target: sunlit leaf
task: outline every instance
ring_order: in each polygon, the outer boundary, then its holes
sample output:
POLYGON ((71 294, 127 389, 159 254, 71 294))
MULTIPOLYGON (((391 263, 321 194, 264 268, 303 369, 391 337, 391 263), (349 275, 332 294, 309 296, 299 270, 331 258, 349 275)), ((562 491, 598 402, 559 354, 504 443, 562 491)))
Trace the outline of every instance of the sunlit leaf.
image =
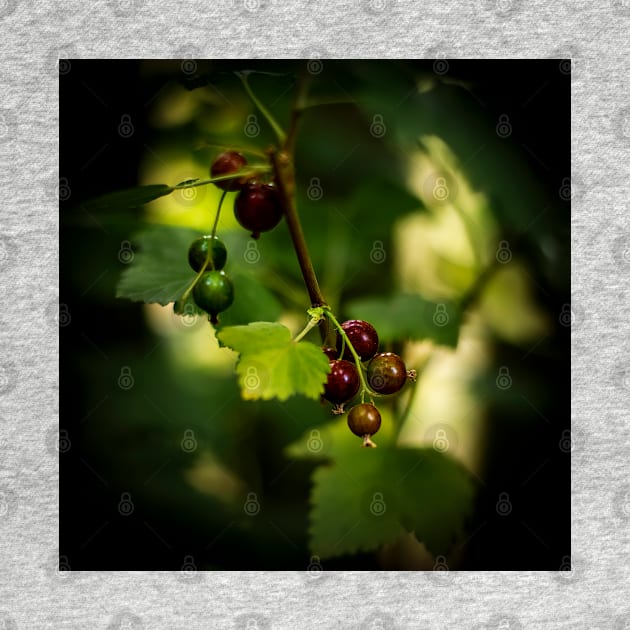
POLYGON ((247 400, 268 399, 277 398, 282 401, 296 394, 301 394, 309 398, 318 399, 323 392, 325 379, 330 369, 327 358, 316 345, 303 341, 297 343, 293 341, 289 330, 284 325, 268 322, 256 322, 243 326, 235 326, 223 328, 217 334, 220 343, 240 353, 236 369, 242 397, 247 400))

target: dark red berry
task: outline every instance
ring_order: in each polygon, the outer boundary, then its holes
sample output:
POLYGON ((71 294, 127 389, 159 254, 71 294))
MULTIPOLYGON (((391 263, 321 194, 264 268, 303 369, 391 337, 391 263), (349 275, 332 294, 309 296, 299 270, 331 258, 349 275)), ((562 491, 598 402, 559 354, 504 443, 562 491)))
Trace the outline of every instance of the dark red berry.
MULTIPOLYGON (((371 324, 362 320, 348 320, 341 325, 343 329, 362 361, 366 361, 374 356, 378 349, 379 340, 377 332, 371 324)), ((351 352, 346 343, 343 358, 349 360, 353 359, 351 352)), ((337 343, 337 348, 340 352, 343 344, 343 338, 338 334, 337 343)))
POLYGON ((251 231, 254 239, 258 238, 261 232, 265 232, 274 228, 282 218, 283 212, 279 194, 275 185, 256 182, 248 182, 240 191, 234 203, 234 211, 237 221, 246 229, 251 231))
POLYGON ((406 366, 400 357, 394 353, 389 352, 375 355, 370 362, 367 369, 368 384, 373 391, 382 394, 392 394, 400 390, 406 382, 407 376, 406 366))
MULTIPOLYGON (((381 425, 381 416, 379 410, 372 404, 362 403, 355 406, 349 411, 347 419, 348 426, 352 432, 359 437, 368 438, 378 432, 381 425)), ((364 446, 374 446, 367 438, 364 442, 364 446)))
MULTIPOLYGON (((211 165, 210 173, 211 177, 216 177, 228 175, 240 171, 247 163, 246 158, 241 154, 235 151, 226 151, 218 156, 211 165)), ((234 191, 239 190, 246 181, 243 177, 239 178, 227 179, 215 182, 215 185, 225 191, 234 191)))
POLYGON ((326 355, 329 359, 331 361, 338 359, 339 354, 337 350, 335 348, 329 347, 322 347, 322 350, 326 355))
POLYGON ((328 376, 325 386, 324 398, 335 404, 343 403, 349 400, 358 392, 360 384, 359 376, 355 365, 345 360, 334 360, 330 362, 331 371, 328 376))

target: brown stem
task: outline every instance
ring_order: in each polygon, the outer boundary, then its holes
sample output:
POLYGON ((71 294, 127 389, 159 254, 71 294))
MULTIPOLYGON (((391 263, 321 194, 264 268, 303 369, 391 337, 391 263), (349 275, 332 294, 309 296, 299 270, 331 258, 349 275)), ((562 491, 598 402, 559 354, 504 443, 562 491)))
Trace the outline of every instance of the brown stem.
POLYGON ((294 97, 289 126, 283 148, 290 156, 294 156, 295 143, 299 121, 304 110, 306 102, 308 87, 308 82, 309 78, 305 71, 298 78, 296 88, 296 92, 294 97))
MULTIPOLYGON (((326 305, 312 263, 295 203, 295 185, 294 152, 295 143, 299 121, 306 101, 307 81, 306 75, 301 75, 298 80, 289 126, 283 147, 279 150, 272 148, 269 153, 288 228, 312 307, 318 307, 326 305)), ((328 322, 325 317, 321 322, 319 328, 323 343, 328 335, 328 322)))
POLYGON ((317 280, 294 201, 295 179, 292 160, 287 152, 273 150, 270 155, 276 176, 276 181, 289 231, 312 306, 315 307, 322 306, 326 304, 317 280))

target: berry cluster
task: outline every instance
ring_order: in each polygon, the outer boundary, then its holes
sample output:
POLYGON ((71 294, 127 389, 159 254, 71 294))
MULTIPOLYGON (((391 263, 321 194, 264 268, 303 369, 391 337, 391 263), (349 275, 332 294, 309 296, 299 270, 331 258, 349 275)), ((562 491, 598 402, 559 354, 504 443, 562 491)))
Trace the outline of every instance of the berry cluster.
MULTIPOLYGON (((210 174, 212 178, 226 177, 214 183, 225 193, 239 191, 234 204, 235 217, 242 226, 252 232, 252 237, 257 239, 261 233, 273 229, 280 221, 283 214, 281 202, 276 186, 272 183, 265 183, 254 180, 248 175, 240 174, 247 165, 247 160, 241 153, 234 151, 226 151, 218 156, 211 165, 210 174)), ((197 238, 190 246, 188 253, 188 261, 193 270, 199 273, 204 271, 196 280, 191 290, 196 305, 208 313, 213 324, 218 324, 217 315, 230 307, 234 299, 234 289, 231 280, 223 270, 227 257, 227 250, 224 244, 214 233, 197 238)), ((223 198, 218 206, 215 227, 223 198)))
MULTIPOLYGON (((343 413, 343 405, 357 395, 361 386, 365 381, 362 377, 364 372, 367 378, 367 393, 373 396, 394 394, 400 390, 408 379, 416 379, 414 370, 407 371, 404 361, 397 355, 391 352, 377 353, 379 342, 377 331, 371 324, 362 320, 349 320, 341 324, 344 334, 338 334, 336 348, 327 347, 321 348, 329 359, 331 370, 325 385, 324 398, 334 404, 333 413, 343 413)), ((350 430, 356 435, 363 438, 363 446, 376 446, 369 438, 379 430, 381 423, 380 413, 374 404, 361 402, 350 409, 347 420, 350 430)))
POLYGON ((232 304, 234 297, 234 289, 231 281, 223 270, 227 257, 227 250, 223 242, 217 236, 207 235, 195 239, 188 250, 188 261, 193 270, 197 272, 206 269, 193 286, 192 292, 195 303, 210 315, 210 320, 214 325, 218 324, 217 314, 228 308, 232 304))

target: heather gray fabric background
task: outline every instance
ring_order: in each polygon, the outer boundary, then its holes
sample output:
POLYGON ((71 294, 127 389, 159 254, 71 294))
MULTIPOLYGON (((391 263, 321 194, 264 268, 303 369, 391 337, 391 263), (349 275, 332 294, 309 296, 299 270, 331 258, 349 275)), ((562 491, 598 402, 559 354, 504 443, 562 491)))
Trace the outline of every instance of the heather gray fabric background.
POLYGON ((0 209, 0 280, 4 299, 0 317, 0 628, 89 628, 93 629, 248 628, 428 628, 630 628, 630 483, 628 479, 630 386, 628 275, 630 270, 629 173, 630 124, 628 34, 630 30, 630 4, 625 0, 525 4, 511 0, 477 0, 471 3, 374 0, 281 3, 276 0, 225 0, 218 2, 158 2, 147 0, 102 0, 97 3, 1 0, 0 133, 0 180, 4 196, 0 209), (58 420, 58 94, 58 57, 184 57, 572 57, 573 187, 572 231, 573 257, 573 571, 561 573, 359 573, 217 573, 186 576, 176 573, 83 573, 58 571, 58 455, 54 447, 58 420))

